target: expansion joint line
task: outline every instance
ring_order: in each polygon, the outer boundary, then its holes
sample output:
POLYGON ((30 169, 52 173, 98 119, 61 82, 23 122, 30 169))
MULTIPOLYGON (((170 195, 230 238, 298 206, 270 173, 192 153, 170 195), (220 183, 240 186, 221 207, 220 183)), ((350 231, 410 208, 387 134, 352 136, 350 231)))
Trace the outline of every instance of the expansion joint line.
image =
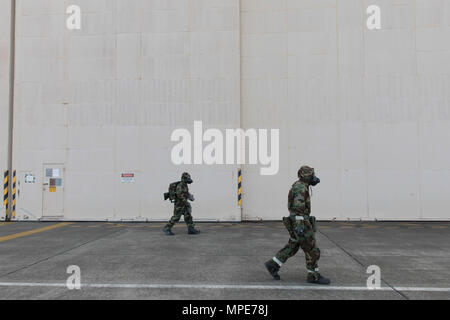
MULTIPOLYGON (((337 242, 332 239, 326 234, 322 231, 318 230, 319 233, 325 237, 345 253, 357 263, 361 266, 366 270, 368 266, 365 265, 360 261, 352 254, 337 242)), ((407 296, 398 290, 392 285, 387 281, 381 277, 381 281, 383 282, 395 292, 407 300, 410 300, 407 296)))

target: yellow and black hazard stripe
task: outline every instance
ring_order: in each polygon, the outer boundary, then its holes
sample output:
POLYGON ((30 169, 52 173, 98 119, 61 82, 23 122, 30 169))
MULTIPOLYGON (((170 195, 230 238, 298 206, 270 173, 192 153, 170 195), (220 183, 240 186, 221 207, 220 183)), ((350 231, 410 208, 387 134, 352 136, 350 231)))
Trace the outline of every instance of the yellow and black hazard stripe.
POLYGON ((8 193, 9 187, 9 172, 8 170, 4 172, 4 180, 3 197, 3 205, 5 206, 6 210, 6 217, 8 213, 8 197, 9 191, 8 193))
POLYGON ((241 207, 242 203, 242 184, 241 186, 242 180, 241 169, 238 169, 238 206, 241 207))
POLYGON ((13 173, 12 191, 12 216, 13 220, 15 218, 16 206, 16 170, 14 170, 13 173))

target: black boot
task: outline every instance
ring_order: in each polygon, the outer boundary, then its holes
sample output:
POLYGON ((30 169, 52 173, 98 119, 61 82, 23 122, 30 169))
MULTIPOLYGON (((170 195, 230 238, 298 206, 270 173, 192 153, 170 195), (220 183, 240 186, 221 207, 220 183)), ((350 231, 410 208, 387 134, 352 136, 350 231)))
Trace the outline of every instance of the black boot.
POLYGON ((163 230, 164 234, 168 236, 173 236, 174 234, 169 227, 166 226, 163 230))
POLYGON ((188 234, 192 234, 196 235, 194 234, 199 234, 200 232, 200 230, 198 230, 193 227, 188 227, 188 234))
POLYGON ((275 280, 280 280, 280 276, 278 274, 279 269, 280 269, 279 265, 274 262, 272 261, 274 260, 270 260, 266 262, 265 265, 266 268, 275 280))
POLYGON ((319 275, 319 277, 315 279, 311 278, 308 278, 308 283, 318 284, 323 285, 329 285, 331 283, 330 279, 327 278, 322 276, 323 275, 319 275))

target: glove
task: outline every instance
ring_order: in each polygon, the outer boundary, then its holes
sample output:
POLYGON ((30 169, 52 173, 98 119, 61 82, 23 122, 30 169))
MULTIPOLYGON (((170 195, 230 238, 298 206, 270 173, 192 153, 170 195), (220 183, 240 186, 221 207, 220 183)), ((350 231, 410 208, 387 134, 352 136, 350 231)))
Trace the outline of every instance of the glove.
POLYGON ((191 194, 190 193, 188 198, 190 201, 194 201, 195 199, 193 195, 191 194))
POLYGON ((318 231, 317 230, 316 223, 316 218, 314 216, 310 216, 309 219, 310 222, 312 226, 314 232, 318 231))

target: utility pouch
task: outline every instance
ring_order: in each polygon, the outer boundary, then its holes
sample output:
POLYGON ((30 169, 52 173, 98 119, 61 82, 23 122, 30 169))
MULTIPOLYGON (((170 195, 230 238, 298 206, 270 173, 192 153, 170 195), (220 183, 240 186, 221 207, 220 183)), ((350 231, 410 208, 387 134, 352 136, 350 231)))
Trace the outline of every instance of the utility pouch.
POLYGON ((283 217, 282 221, 289 233, 294 233, 294 226, 291 218, 289 217, 283 217))

